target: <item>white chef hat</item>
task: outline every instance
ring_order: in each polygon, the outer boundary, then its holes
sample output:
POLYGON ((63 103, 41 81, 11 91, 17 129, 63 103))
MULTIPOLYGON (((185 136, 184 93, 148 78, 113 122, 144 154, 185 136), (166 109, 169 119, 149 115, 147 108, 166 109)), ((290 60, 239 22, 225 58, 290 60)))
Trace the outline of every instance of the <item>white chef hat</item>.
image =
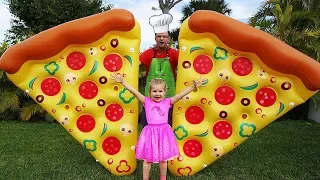
POLYGON ((153 28, 155 33, 159 33, 168 32, 169 30, 169 25, 172 21, 173 20, 173 16, 170 14, 163 14, 159 15, 154 15, 149 18, 149 23, 153 28))

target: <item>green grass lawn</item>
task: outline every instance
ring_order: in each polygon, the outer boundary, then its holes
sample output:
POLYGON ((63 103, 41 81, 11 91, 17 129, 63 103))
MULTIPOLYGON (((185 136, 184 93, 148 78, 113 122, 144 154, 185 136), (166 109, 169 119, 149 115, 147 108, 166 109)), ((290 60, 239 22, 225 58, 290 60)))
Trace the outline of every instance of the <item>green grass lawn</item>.
MULTIPOLYGON (((270 124, 238 147, 202 171, 191 177, 175 177, 169 173, 168 179, 190 179, 194 180, 217 179, 299 179, 320 179, 320 124, 310 121, 296 121, 282 120, 270 124)), ((111 174, 101 165, 95 162, 95 159, 57 123, 4 121, 0 121, 0 179, 92 179, 142 179, 142 165, 140 161, 134 174, 129 176, 121 177, 115 176, 111 174)), ((154 165, 151 172, 151 179, 158 179, 159 174, 157 165, 154 165)))

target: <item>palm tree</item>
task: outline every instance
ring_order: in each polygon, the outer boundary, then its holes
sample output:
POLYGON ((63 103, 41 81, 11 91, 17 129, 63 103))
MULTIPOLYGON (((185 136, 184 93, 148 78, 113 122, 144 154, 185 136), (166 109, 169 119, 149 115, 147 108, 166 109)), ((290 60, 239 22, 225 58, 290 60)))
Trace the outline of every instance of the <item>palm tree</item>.
POLYGON ((297 3, 301 4, 303 7, 305 9, 309 11, 319 12, 320 8, 320 6, 319 1, 315 0, 297 0, 297 3))
MULTIPOLYGON (((15 94, 11 93, 9 93, 9 89, 13 90, 12 89, 12 83, 10 83, 10 80, 6 77, 5 73, 1 70, 0 71, 0 119, 4 119, 4 116, 7 116, 14 113, 10 113, 19 110, 19 99, 15 94)), ((0 56, 2 55, 9 46, 8 44, 3 42, 0 47, 0 56)), ((14 118, 15 120, 15 116, 10 118, 14 118)))
POLYGON ((195 11, 200 10, 210 10, 218 12, 224 14, 228 14, 229 16, 232 10, 229 8, 227 3, 223 0, 193 0, 191 1, 190 1, 189 5, 185 5, 182 10, 183 16, 180 21, 180 23, 181 23, 195 12, 195 11))
MULTIPOLYGON (((48 121, 54 121, 53 117, 49 114, 38 104, 29 97, 25 92, 18 88, 12 83, 4 72, 0 69, 0 119, 8 119, 6 120, 14 119, 29 120, 33 117, 40 118, 44 117, 48 121)), ((2 55, 9 46, 7 43, 3 42, 0 47, 0 55, 2 55)))
POLYGON ((295 48, 319 61, 320 61, 320 40, 319 42, 320 34, 320 17, 318 12, 320 9, 319 5, 311 7, 304 5, 307 1, 312 4, 317 0, 270 0, 262 5, 254 16, 250 18, 249 23, 251 25, 269 33, 280 39, 295 48))
POLYGON ((159 8, 153 7, 152 6, 152 10, 158 11, 156 10, 161 10, 163 14, 168 14, 170 10, 171 9, 176 5, 181 2, 183 1, 181 0, 173 0, 167 1, 169 0, 162 1, 164 0, 158 0, 159 4, 159 8))
MULTIPOLYGON (((257 27, 264 31, 269 33, 276 37, 285 42, 289 45, 310 56, 320 62, 320 17, 319 13, 320 7, 318 0, 270 0, 262 4, 255 15, 249 19, 249 24, 252 26, 257 27)), ((314 102, 315 108, 319 102, 320 104, 320 94, 319 92, 310 99, 314 102)), ((293 116, 300 114, 306 111, 305 107, 303 106, 295 109, 297 111, 293 111, 293 116)))
MULTIPOLYGON (((181 24, 196 11, 199 10, 209 10, 218 12, 224 14, 228 14, 229 16, 232 11, 229 7, 229 5, 223 0, 191 0, 188 4, 183 7, 181 11, 183 15, 180 21, 181 24)), ((171 37, 174 42, 176 42, 179 40, 178 39, 180 28, 176 28, 171 31, 170 32, 171 37)))

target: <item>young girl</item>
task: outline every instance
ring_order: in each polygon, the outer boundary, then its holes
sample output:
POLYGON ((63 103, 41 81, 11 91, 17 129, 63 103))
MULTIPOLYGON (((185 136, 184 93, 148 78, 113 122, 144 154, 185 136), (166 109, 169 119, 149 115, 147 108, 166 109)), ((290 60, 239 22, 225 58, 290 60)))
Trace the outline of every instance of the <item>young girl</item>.
POLYGON ((149 174, 151 166, 151 163, 159 163, 160 167, 160 180, 165 180, 167 172, 167 161, 170 160, 179 155, 179 151, 175 136, 168 122, 168 112, 171 105, 172 105, 196 88, 202 85, 205 80, 201 80, 193 81, 192 86, 187 87, 185 90, 174 96, 170 98, 165 98, 167 86, 163 80, 158 78, 154 79, 150 82, 150 88, 149 93, 150 97, 146 97, 139 92, 126 82, 124 80, 122 75, 118 74, 114 74, 111 78, 116 82, 120 83, 131 92, 135 95, 140 102, 144 104, 148 125, 144 127, 141 133, 136 146, 136 159, 144 160, 143 165, 143 179, 146 180, 149 178, 149 174))

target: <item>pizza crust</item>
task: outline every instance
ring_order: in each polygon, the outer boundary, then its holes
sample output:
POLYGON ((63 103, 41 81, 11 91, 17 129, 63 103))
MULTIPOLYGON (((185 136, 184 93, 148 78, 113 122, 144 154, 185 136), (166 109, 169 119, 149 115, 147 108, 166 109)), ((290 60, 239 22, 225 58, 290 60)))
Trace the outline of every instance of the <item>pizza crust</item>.
POLYGON ((305 86, 312 91, 317 91, 320 87, 320 65, 318 62, 297 50, 271 35, 241 22, 228 17, 219 13, 211 11, 200 10, 193 13, 188 22, 188 25, 191 30, 196 33, 203 33, 208 32, 214 34, 226 45, 231 48, 244 52, 251 52, 257 55, 264 64, 270 68, 281 73, 294 75, 300 78, 305 86))
POLYGON ((63 50, 70 44, 88 44, 94 42, 102 37, 109 32, 114 31, 130 31, 135 27, 136 23, 134 17, 131 12, 123 9, 113 9, 102 13, 94 15, 68 22, 42 32, 26 40, 11 47, 1 56, 0 63, 0 69, 1 69, 10 74, 16 73, 26 61, 33 60, 42 60, 54 56, 63 50))

